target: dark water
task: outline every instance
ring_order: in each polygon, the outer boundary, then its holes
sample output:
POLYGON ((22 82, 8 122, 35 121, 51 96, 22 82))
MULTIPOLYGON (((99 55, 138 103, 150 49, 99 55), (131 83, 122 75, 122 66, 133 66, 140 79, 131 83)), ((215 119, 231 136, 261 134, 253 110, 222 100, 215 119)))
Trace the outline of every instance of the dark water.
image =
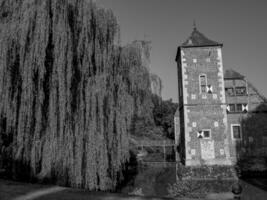
POLYGON ((267 198, 267 178, 251 178, 249 179, 245 179, 241 180, 241 184, 243 189, 241 196, 241 199, 244 200, 266 200, 267 198))

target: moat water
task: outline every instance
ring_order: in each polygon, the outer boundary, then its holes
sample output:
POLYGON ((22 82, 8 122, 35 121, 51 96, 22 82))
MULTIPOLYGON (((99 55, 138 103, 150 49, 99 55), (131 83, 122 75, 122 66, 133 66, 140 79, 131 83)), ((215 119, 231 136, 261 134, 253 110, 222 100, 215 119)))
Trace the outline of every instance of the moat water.
POLYGON ((241 180, 241 184, 243 189, 241 196, 241 199, 244 200, 266 200, 267 198, 267 178, 251 178, 249 179, 245 179, 241 180))

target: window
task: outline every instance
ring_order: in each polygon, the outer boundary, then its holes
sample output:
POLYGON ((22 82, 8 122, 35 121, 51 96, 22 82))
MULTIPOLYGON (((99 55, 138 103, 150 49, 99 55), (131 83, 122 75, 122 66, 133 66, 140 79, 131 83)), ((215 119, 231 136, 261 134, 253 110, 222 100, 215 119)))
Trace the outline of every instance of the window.
POLYGON ((234 89, 232 88, 225 88, 225 91, 226 95, 230 96, 234 96, 234 89))
POLYGON ((203 130, 203 138, 205 139, 209 139, 211 136, 211 130, 210 129, 207 129, 203 130))
POLYGON ((246 94, 246 87, 236 87, 235 90, 237 96, 247 95, 246 94))
POLYGON ((199 77, 200 92, 201 93, 206 93, 207 89, 207 78, 205 74, 201 74, 199 77))
POLYGON ((247 112, 248 108, 247 104, 229 104, 227 107, 227 111, 230 112, 247 112))
POLYGON ((241 96, 246 95, 246 87, 238 87, 232 88, 234 87, 228 87, 230 88, 225 88, 225 91, 226 95, 231 96, 236 96, 234 95, 238 96, 241 96))
POLYGON ((236 112, 242 112, 243 111, 242 108, 242 104, 236 104, 236 112))
POLYGON ((231 112, 235 112, 235 104, 229 104, 229 110, 227 111, 231 112))
POLYGON ((241 138, 241 128, 240 124, 231 124, 232 139, 236 140, 240 140, 241 138))

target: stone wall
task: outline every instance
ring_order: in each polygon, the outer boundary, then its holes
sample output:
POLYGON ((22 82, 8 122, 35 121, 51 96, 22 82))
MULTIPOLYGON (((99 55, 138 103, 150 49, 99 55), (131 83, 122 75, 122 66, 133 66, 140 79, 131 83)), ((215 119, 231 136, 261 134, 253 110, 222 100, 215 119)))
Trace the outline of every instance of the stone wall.
POLYGON ((231 166, 220 166, 216 165, 210 166, 197 166, 199 167, 191 166, 187 166, 179 165, 177 169, 177 176, 178 176, 180 180, 199 180, 197 179, 204 180, 210 180, 229 179, 237 179, 237 173, 235 168, 231 166))

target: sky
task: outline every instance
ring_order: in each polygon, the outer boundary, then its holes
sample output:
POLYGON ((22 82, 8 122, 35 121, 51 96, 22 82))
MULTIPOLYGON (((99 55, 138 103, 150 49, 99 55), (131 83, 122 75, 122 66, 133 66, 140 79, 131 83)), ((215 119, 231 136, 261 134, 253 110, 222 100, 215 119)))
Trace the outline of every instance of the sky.
POLYGON ((121 32, 121 40, 122 44, 130 43, 134 40, 149 40, 152 42, 151 59, 151 71, 156 74, 162 79, 163 84, 162 99, 171 99, 176 103, 178 98, 177 69, 175 58, 177 47, 183 43, 190 35, 193 29, 194 19, 198 30, 210 39, 224 44, 222 51, 224 69, 233 69, 244 75, 266 98, 267 96, 267 31, 267 0, 96 0, 97 4, 102 7, 112 9, 119 23, 121 32))

